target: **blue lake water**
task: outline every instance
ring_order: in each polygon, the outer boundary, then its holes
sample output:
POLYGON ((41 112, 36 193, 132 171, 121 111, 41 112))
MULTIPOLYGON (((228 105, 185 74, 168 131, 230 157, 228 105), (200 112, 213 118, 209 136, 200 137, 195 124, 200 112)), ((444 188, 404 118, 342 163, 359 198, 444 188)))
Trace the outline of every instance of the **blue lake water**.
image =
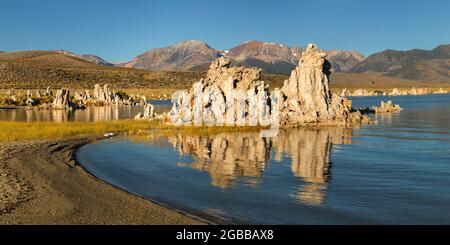
MULTIPOLYGON (((333 127, 316 129, 299 128, 279 131, 278 135, 270 138, 263 137, 258 133, 222 133, 212 136, 150 133, 143 137, 124 136, 103 140, 84 146, 77 151, 77 158, 84 168, 99 178, 135 194, 220 222, 267 224, 450 224, 450 95, 427 95, 423 96, 401 96, 389 98, 404 108, 402 112, 375 116, 377 123, 354 128, 333 127)), ((354 97, 353 102, 354 107, 363 107, 378 104, 387 97, 354 97)))
MULTIPOLYGON (((101 121, 110 120, 131 119, 144 110, 143 106, 135 105, 137 106, 90 106, 85 109, 81 110, 68 111, 64 110, 40 110, 34 109, 30 110, 25 108, 4 107, 0 107, 0 121, 25 121, 29 122, 40 121, 61 122, 76 121, 101 121)), ((165 100, 161 101, 148 101, 155 106, 155 112, 160 113, 170 110, 171 106, 170 100, 165 100)))

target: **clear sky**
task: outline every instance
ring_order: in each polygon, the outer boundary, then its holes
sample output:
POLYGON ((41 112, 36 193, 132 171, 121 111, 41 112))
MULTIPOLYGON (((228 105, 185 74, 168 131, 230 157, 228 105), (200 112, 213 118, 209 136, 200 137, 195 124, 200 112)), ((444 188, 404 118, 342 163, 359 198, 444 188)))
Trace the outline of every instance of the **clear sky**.
POLYGON ((363 0, 320 1, 282 0, 228 0, 224 1, 190 0, 46 0, 0 0, 0 50, 7 51, 40 49, 44 50, 63 49, 79 53, 93 53, 111 61, 126 61, 154 47, 165 47, 183 40, 192 39, 203 40, 216 49, 227 49, 248 40, 256 40, 281 43, 292 46, 304 46, 310 42, 314 42, 324 49, 358 50, 366 55, 386 49, 395 49, 404 50, 414 48, 431 49, 439 44, 450 43, 450 1, 442 0, 421 1, 411 0, 379 0, 375 1, 363 0))

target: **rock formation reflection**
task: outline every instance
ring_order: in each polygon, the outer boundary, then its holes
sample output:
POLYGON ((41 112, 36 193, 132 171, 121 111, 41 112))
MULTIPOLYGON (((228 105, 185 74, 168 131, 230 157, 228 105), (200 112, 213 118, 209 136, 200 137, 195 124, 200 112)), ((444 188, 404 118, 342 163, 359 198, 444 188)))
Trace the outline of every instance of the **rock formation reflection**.
POLYGON ((223 133, 212 137, 206 136, 189 136, 180 134, 173 137, 169 137, 169 141, 178 149, 180 155, 192 155, 195 161, 191 164, 179 163, 184 166, 188 165, 193 168, 203 171, 207 171, 211 177, 212 185, 224 188, 230 187, 233 181, 239 177, 256 177, 249 180, 251 184, 256 185, 259 183, 259 178, 263 174, 266 163, 270 158, 270 140, 265 138, 261 138, 255 133, 223 133))
MULTIPOLYGON (((5 121, 25 121, 29 122, 38 121, 64 122, 71 121, 88 121, 92 122, 96 121, 130 119, 134 118, 137 113, 143 110, 143 106, 88 106, 87 109, 70 111, 66 110, 44 110, 20 108, 6 109, 0 109, 0 120, 5 121)), ((155 112, 160 113, 170 110, 170 104, 155 104, 155 112)))
POLYGON ((179 134, 167 137, 181 156, 191 156, 193 159, 192 163, 179 163, 180 166, 191 167, 201 171, 208 172, 212 185, 225 189, 230 187, 236 182, 259 186, 265 170, 270 160, 279 161, 286 159, 290 162, 293 175, 302 179, 304 183, 294 195, 296 199, 300 202, 316 205, 324 202, 327 187, 327 183, 330 178, 331 164, 331 150, 334 144, 347 144, 351 143, 352 130, 334 127, 332 128, 304 128, 280 130, 276 136, 270 138, 261 137, 259 133, 222 133, 212 136, 187 135, 179 134))

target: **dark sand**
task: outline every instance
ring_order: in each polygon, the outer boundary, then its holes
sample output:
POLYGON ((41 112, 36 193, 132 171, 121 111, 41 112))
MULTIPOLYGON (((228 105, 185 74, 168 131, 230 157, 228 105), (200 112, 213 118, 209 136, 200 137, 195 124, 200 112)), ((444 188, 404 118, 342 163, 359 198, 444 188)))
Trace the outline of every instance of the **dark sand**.
POLYGON ((77 148, 91 140, 86 138, 77 139, 73 139, 5 143, 0 143, 0 224, 204 224, 204 222, 113 187, 97 179, 82 169, 76 162, 74 158, 74 153, 77 148))

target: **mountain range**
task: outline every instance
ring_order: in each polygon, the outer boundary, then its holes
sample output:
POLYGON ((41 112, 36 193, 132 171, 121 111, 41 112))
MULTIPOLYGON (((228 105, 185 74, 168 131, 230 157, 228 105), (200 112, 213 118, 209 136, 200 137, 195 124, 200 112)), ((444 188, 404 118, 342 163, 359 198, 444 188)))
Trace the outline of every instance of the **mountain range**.
MULTIPOLYGON (((131 61, 119 64, 119 66, 136 68, 150 70, 164 70, 199 71, 206 70, 211 62, 219 57, 224 56, 232 60, 232 64, 239 66, 254 66, 262 68, 265 72, 270 73, 289 74, 298 63, 303 47, 289 47, 282 44, 264 42, 252 40, 239 45, 228 50, 218 50, 201 41, 195 40, 189 40, 164 48, 158 48, 152 49, 138 56, 131 61)), ((363 55, 355 51, 345 51, 333 50, 327 52, 332 66, 336 72, 346 72, 356 64, 364 59, 363 55)))
POLYGON ((118 65, 121 66, 131 68, 136 68, 155 71, 166 70, 176 70, 181 71, 198 70, 202 70, 208 66, 211 62, 221 56, 220 52, 207 45, 206 43, 194 40, 186 41, 164 48, 154 48, 138 56, 131 61, 120 64, 118 65))
MULTIPOLYGON (((219 57, 224 56, 231 59, 233 66, 255 66, 261 68, 265 73, 274 74, 289 74, 297 64, 304 49, 300 47, 289 47, 282 44, 251 40, 226 50, 215 49, 202 41, 194 40, 188 40, 163 48, 154 48, 136 57, 132 61, 115 64, 107 61, 93 54, 77 54, 64 50, 40 51, 14 52, 15 56, 28 55, 34 52, 47 52, 66 55, 96 64, 101 66, 134 68, 151 71, 194 71, 203 72, 207 70, 211 62, 219 57)), ((360 53, 356 51, 326 50, 327 58, 331 64, 333 73, 346 73, 373 74, 404 79, 431 82, 450 82, 450 45, 441 45, 431 50, 414 49, 406 51, 388 50, 373 54, 366 58, 360 53)), ((8 52, 3 53, 3 57, 7 57, 8 52)))
MULTIPOLYGON (((264 72, 274 74, 290 74, 298 62, 304 47, 291 47, 281 44, 251 40, 226 50, 218 50, 201 41, 195 40, 189 40, 163 48, 152 49, 130 61, 118 65, 122 66, 157 71, 166 70, 189 71, 205 71, 213 60, 219 57, 224 56, 232 60, 232 64, 236 66, 255 66, 261 68, 264 72)), ((339 73, 374 73, 380 75, 405 79, 432 82, 450 82, 450 45, 441 45, 431 50, 416 49, 405 51, 387 50, 373 54, 366 58, 360 53, 356 51, 330 50, 325 51, 332 67, 332 72, 339 73)))
POLYGON ((386 50, 382 52, 371 55, 361 62, 350 69, 350 72, 357 73, 380 73, 387 76, 398 77, 408 79, 413 79, 423 81, 433 81, 437 82, 450 80, 450 45, 441 45, 431 50, 414 49, 406 51, 386 50))
MULTIPOLYGON (((76 54, 58 49, 57 51, 24 51, 0 53, 0 89, 44 89, 48 86, 55 88, 67 87, 72 89, 76 88, 83 89, 93 88, 96 83, 103 84, 108 83, 114 89, 152 89, 169 91, 175 89, 185 89, 205 75, 203 71, 199 72, 193 71, 149 71, 142 69, 120 67, 108 65, 100 65, 105 62, 92 60, 91 56, 76 54)), ((333 88, 354 88, 388 89, 396 88, 426 87, 430 86, 439 87, 444 86, 441 84, 420 82, 370 73, 339 73, 333 72, 331 79, 333 88)), ((262 79, 273 87, 281 87, 289 75, 262 73, 262 79)), ((192 52, 190 61, 199 61, 193 58, 197 52, 192 52)), ((184 56, 187 53, 179 53, 184 56)))

